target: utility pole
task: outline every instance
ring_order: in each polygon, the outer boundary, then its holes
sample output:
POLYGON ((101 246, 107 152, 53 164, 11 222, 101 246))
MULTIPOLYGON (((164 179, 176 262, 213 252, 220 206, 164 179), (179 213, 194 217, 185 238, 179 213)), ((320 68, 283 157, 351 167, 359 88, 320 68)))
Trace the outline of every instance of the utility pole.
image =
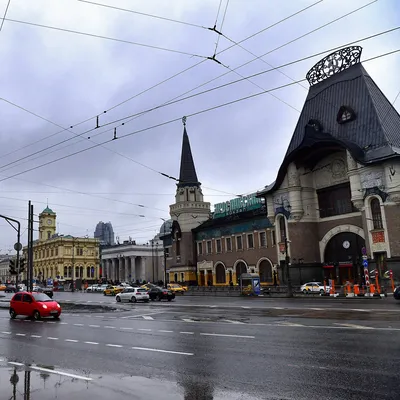
POLYGON ((26 267, 27 271, 27 290, 32 292, 33 288, 33 217, 33 206, 29 200, 28 207, 28 238, 27 259, 27 263, 26 267))
POLYGON ((72 245, 73 243, 72 250, 72 268, 71 287, 71 291, 73 292, 75 291, 74 286, 74 274, 75 276, 74 264, 75 244, 75 239, 73 236, 72 241, 72 245))
POLYGON ((163 243, 164 261, 164 287, 167 288, 167 263, 166 265, 167 259, 166 248, 165 244, 166 238, 165 240, 166 228, 166 219, 160 218, 160 219, 164 221, 163 226, 163 243))

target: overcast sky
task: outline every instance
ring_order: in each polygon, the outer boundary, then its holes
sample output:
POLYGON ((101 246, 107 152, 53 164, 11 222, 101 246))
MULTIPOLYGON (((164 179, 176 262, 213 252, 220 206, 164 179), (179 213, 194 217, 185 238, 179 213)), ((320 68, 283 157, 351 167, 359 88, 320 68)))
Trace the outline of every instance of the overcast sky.
MULTIPOLYGON (((271 53, 237 70, 240 75, 247 76, 277 66, 345 44, 400 25, 400 6, 397 0, 379 0, 360 10, 290 44, 285 44, 370 2, 366 0, 229 0, 222 0, 216 26, 227 38, 220 36, 216 58, 221 64, 203 57, 213 57, 218 34, 206 28, 214 26, 221 0, 99 0, 97 2, 197 25, 193 26, 72 0, 11 0, 6 18, 0 36, 0 213, 21 219, 24 245, 26 240, 27 201, 32 199, 36 215, 48 204, 57 213, 58 233, 80 236, 92 235, 98 221, 111 221, 121 241, 130 237, 144 243, 155 235, 174 200, 176 184, 153 170, 178 177, 183 127, 180 120, 128 136, 121 136, 256 93, 305 78, 307 72, 323 55, 317 56, 281 69, 235 84, 144 114, 130 121, 112 122, 162 104, 215 78, 212 82, 188 94, 192 94, 241 78, 231 71, 267 52, 271 53), (114 38, 175 51, 174 52, 22 24, 22 21, 114 38), (28 172, 24 171, 112 139, 115 125, 119 139, 28 172), (311 8, 219 54, 228 47, 313 4, 311 8), (202 61, 199 65, 144 93, 139 93, 202 61), (96 127, 95 115, 99 115, 100 128, 84 133, 96 127), (29 111, 25 111, 7 102, 11 102, 29 111), (118 107, 113 107, 135 96, 118 107)), ((233 198, 235 194, 255 192, 275 179, 307 94, 308 82, 302 83, 187 118, 187 127, 198 176, 207 200, 213 204, 233 198)), ((400 53, 363 64, 392 103, 400 89, 400 53)), ((364 60, 400 48, 400 30, 361 43, 364 60)), ((4 221, 0 221, 0 253, 7 253, 16 240, 15 232, 4 221)), ((0 16, 4 15, 8 0, 0 0, 0 16)), ((400 109, 400 98, 395 107, 400 109)))

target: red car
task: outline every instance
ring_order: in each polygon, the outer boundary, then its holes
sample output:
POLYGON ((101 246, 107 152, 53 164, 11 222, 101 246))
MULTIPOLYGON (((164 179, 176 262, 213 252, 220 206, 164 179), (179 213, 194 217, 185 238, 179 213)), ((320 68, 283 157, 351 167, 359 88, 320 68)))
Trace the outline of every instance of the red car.
POLYGON ((38 320, 43 317, 52 317, 58 319, 61 313, 61 308, 59 304, 44 293, 19 292, 14 295, 10 302, 10 307, 9 312, 12 319, 16 318, 17 315, 22 315, 32 317, 36 320, 38 320))

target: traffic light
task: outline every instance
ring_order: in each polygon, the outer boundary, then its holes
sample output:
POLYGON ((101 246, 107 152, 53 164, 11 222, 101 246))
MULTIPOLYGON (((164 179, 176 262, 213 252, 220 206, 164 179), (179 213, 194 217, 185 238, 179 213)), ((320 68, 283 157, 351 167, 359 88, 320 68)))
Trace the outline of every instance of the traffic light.
POLYGON ((25 270, 25 259, 23 258, 22 257, 19 261, 20 264, 19 273, 23 273, 25 270))
POLYGON ((9 261, 9 271, 11 275, 16 275, 17 273, 16 269, 15 260, 11 259, 9 261))

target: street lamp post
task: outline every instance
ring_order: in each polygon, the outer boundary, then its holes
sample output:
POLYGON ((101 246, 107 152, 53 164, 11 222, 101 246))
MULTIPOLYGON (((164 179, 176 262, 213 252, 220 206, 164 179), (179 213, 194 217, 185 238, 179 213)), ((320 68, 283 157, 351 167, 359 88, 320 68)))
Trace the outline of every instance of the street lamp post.
POLYGON ((163 222, 164 220, 163 227, 163 242, 164 268, 164 287, 167 288, 167 268, 166 263, 167 259, 165 242, 166 226, 166 219, 160 218, 163 222))

